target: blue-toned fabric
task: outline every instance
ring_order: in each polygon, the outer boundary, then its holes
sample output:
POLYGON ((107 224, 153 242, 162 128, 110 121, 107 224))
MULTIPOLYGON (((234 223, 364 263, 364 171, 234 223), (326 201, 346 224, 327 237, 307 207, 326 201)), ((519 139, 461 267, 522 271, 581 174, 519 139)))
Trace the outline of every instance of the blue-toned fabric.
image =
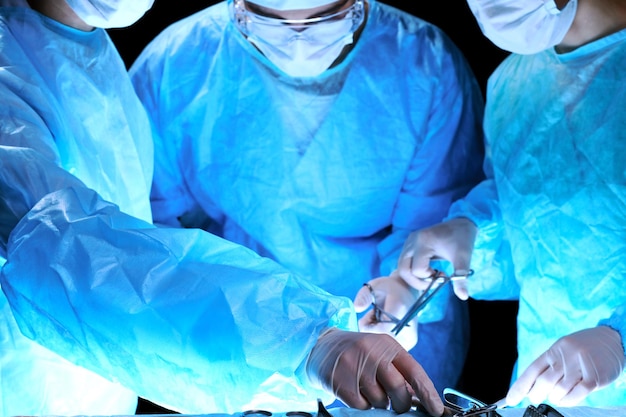
MULTIPOLYGON (((481 92, 462 54, 438 28, 382 3, 370 2, 367 22, 356 45, 343 62, 317 77, 291 78, 271 63, 230 23, 227 2, 221 2, 169 27, 145 49, 130 70, 133 82, 152 119, 156 143, 156 161, 152 200, 156 223, 204 228, 271 258, 333 294, 354 297, 365 281, 392 272, 406 237, 413 230, 440 222, 452 202, 463 195, 482 178, 482 128, 483 102, 481 92)), ((421 318, 423 327, 435 323, 439 332, 461 332, 466 315, 458 322, 444 321, 452 292, 445 292, 421 318)), ((434 350, 428 338, 420 338, 419 346, 429 350, 432 361, 448 360, 450 355, 464 358, 467 340, 455 339, 458 343, 434 350)))
POLYGON ((270 406, 289 410, 306 403, 314 407, 318 396, 330 402, 333 397, 307 382, 303 364, 318 335, 329 326, 356 330, 356 317, 349 299, 331 296, 248 249, 202 231, 158 228, 152 225, 149 195, 153 165, 153 150, 149 120, 132 87, 124 65, 104 29, 83 33, 50 20, 29 9, 24 1, 22 7, 0 8, 0 237, 2 296, 0 300, 0 415, 133 415, 138 395, 183 413, 237 412, 243 409, 270 406), (112 383, 85 369, 97 372, 112 383))
MULTIPOLYGON (((511 55, 496 70, 488 82, 485 130, 494 176, 472 192, 463 204, 453 210, 452 215, 470 214, 481 230, 499 230, 492 223, 500 223, 510 246, 510 260, 501 263, 514 266, 514 276, 519 287, 518 344, 518 372, 522 371, 559 338, 579 330, 605 324, 617 329, 626 340, 626 160, 626 96, 624 92, 626 73, 626 31, 620 31, 567 53, 559 54, 552 50, 529 56, 511 55), (492 208, 496 210, 468 210, 467 207, 492 208)), ((610 386, 590 394, 581 405, 601 406, 626 404, 626 377, 622 376, 610 386)), ((479 279, 482 265, 475 264, 475 279, 479 279)), ((489 236, 483 236, 484 248, 488 246, 489 236)))
POLYGON ((617 308, 610 317, 601 319, 598 324, 608 326, 619 332, 622 337, 622 346, 626 355, 626 304, 623 304, 617 308))

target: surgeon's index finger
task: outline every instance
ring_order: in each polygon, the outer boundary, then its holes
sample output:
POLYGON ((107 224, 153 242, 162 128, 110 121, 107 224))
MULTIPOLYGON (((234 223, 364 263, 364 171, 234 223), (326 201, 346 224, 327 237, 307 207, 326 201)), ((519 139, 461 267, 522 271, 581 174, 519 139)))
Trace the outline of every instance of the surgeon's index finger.
POLYGON ((512 385, 507 395, 507 403, 515 405, 522 401, 524 397, 526 397, 532 389, 538 377, 546 371, 550 367, 546 359, 546 353, 545 353, 528 366, 512 385))
POLYGON ((410 383, 417 397, 428 412, 433 416, 441 416, 444 411, 444 405, 432 381, 423 368, 407 351, 404 350, 399 352, 393 360, 393 364, 404 377, 406 381, 410 383))
POLYGON ((408 389, 408 385, 406 380, 393 363, 389 363, 387 367, 382 369, 379 368, 377 379, 389 398, 393 410, 400 414, 410 410, 412 403, 412 394, 408 389))
POLYGON ((363 285, 356 295, 353 302, 356 313, 360 313, 364 311, 372 305, 372 291, 367 285, 363 285))

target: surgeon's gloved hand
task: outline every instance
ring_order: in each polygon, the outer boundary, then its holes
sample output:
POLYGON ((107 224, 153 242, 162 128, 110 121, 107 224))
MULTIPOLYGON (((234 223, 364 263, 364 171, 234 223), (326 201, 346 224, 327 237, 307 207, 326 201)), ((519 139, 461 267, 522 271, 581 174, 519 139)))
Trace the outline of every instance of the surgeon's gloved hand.
MULTIPOLYGON (((451 263, 454 269, 454 275, 468 275, 470 271, 470 263, 477 231, 476 225, 467 218, 455 218, 430 227, 418 230, 410 234, 405 243, 400 257, 397 270, 400 276, 410 285, 419 290, 425 289, 430 281, 423 279, 433 275, 434 271, 430 265, 430 261, 443 259, 451 263)), ((457 297, 464 301, 468 298, 467 281, 462 279, 453 281, 454 291, 457 297)))
POLYGON ((309 378, 331 392, 348 406, 359 409, 388 408, 390 403, 393 410, 399 413, 407 412, 411 407, 413 394, 432 416, 441 416, 444 411, 444 406, 432 382, 420 364, 396 341, 391 336, 384 334, 350 332, 337 329, 329 329, 320 336, 309 357, 306 370, 309 378))
POLYGON ((397 323, 408 311, 419 295, 395 271, 389 276, 372 279, 360 289, 354 300, 355 311, 361 313, 369 308, 374 307, 359 319, 359 329, 364 332, 377 333, 385 333, 393 336, 405 349, 409 350, 415 346, 418 340, 418 322, 416 317, 395 336, 391 331, 397 323))
POLYGON ((563 337, 553 344, 548 351, 543 354, 528 367, 511 387, 505 399, 507 405, 514 406, 518 404, 526 397, 533 403, 541 403, 547 399, 552 403, 559 406, 574 406, 592 392, 605 386, 616 380, 620 376, 624 369, 626 361, 620 334, 609 326, 601 326, 583 330, 563 337))

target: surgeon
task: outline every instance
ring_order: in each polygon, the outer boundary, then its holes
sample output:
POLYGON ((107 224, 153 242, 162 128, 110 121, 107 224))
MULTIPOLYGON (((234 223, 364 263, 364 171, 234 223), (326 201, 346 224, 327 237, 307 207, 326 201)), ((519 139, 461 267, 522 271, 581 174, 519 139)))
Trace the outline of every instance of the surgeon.
POLYGON ((422 288, 433 271, 429 264, 440 257, 451 262, 460 275, 473 268, 475 275, 453 283, 460 299, 471 297, 493 299, 518 296, 518 358, 512 384, 502 404, 511 406, 548 401, 554 405, 616 406, 626 404, 625 354, 626 330, 626 127, 624 82, 626 75, 626 2, 610 0, 530 1, 523 2, 467 0, 485 35, 499 46, 513 53, 491 75, 487 88, 485 126, 487 148, 486 169, 488 178, 452 207, 445 222, 415 232, 407 241, 399 265, 399 274, 413 287, 422 288))
POLYGON ((104 28, 130 25, 149 9, 153 1, 88 1, 76 0, 0 1, 0 191, 0 280, 2 287, 0 329, 0 415, 134 415, 138 395, 170 409, 185 413, 234 413, 253 408, 275 411, 316 410, 318 396, 328 403, 338 398, 355 408, 391 408, 399 412, 408 411, 414 397, 434 416, 443 414, 443 405, 433 384, 422 368, 392 337, 356 332, 356 315, 348 298, 333 296, 293 274, 270 259, 261 257, 248 249, 202 231, 153 227, 149 197, 154 155, 148 117, 135 94, 123 64, 104 28))
MULTIPOLYGON (((148 45, 129 70, 134 84, 151 118, 155 136, 155 174, 151 196, 155 221, 167 225, 204 228, 272 259, 332 294, 353 297, 372 279, 390 274, 396 267, 402 245, 411 230, 441 222, 451 204, 482 179, 482 94, 462 54, 437 27, 380 2, 367 0, 229 0, 218 3, 172 25, 148 45)), ((447 386, 456 386, 469 343, 467 307, 449 292, 443 292, 426 312, 397 338, 404 346, 412 352, 431 377, 440 393, 447 386)), ((362 331, 389 332, 388 315, 375 322, 369 312, 360 322, 362 331)), ((384 291, 377 290, 356 306, 359 313, 384 300, 384 291)))

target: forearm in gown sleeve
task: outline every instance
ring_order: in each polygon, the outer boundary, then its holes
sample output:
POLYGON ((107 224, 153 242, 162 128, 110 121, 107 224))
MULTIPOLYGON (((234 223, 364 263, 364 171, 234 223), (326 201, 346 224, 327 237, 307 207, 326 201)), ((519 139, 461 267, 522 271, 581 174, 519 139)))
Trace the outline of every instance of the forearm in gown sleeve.
POLYGON ((453 218, 463 217, 467 218, 476 224, 478 231, 472 255, 471 266, 475 273, 468 281, 468 288, 469 294, 473 299, 496 300, 511 300, 519 298, 519 287, 515 278, 514 268, 511 257, 511 249, 506 234, 504 223, 499 206, 497 189, 487 147, 487 155, 485 159, 484 170, 488 178, 473 188, 466 197, 455 202, 452 206, 446 220, 453 218))
POLYGON ((67 181, 68 187, 45 194, 27 213, 21 213, 36 197, 27 190, 32 186, 40 191, 51 181, 38 182, 36 178, 69 175, 52 163, 25 158, 6 158, 6 152, 1 159, 0 188, 5 207, 11 207, 12 214, 3 219, 4 225, 23 215, 8 238, 7 261, 0 276, 1 284, 24 334, 75 362, 133 389, 141 396, 184 413, 237 412, 251 405, 285 409, 315 401, 317 396, 330 400, 330 396, 305 384, 304 363, 320 332, 329 326, 356 330, 356 320, 349 300, 332 296, 291 275, 276 264, 244 248, 199 230, 158 228, 123 213, 76 180, 67 181), (31 180, 15 178, 20 163, 32 163, 31 180))
MULTIPOLYGON (((436 71, 438 81, 432 95, 433 104, 430 109, 428 123, 416 154, 409 168, 393 214, 393 233, 379 245, 384 276, 397 267, 400 253, 410 232, 437 224, 445 217, 452 203, 463 196, 476 184, 484 178, 482 169, 483 153, 483 139, 481 126, 484 106, 480 90, 463 56, 451 45, 449 51, 443 54, 438 61, 440 66, 436 71)), ((444 289, 436 295, 420 314, 420 323, 442 321, 447 309, 449 290, 444 289)))
MULTIPOLYGON (((620 333, 622 344, 625 353, 626 355, 626 303, 620 305, 612 312, 611 316, 607 318, 600 321, 598 325, 605 325, 610 327, 620 333)), ((622 380, 626 381, 626 369, 621 376, 622 380)))

